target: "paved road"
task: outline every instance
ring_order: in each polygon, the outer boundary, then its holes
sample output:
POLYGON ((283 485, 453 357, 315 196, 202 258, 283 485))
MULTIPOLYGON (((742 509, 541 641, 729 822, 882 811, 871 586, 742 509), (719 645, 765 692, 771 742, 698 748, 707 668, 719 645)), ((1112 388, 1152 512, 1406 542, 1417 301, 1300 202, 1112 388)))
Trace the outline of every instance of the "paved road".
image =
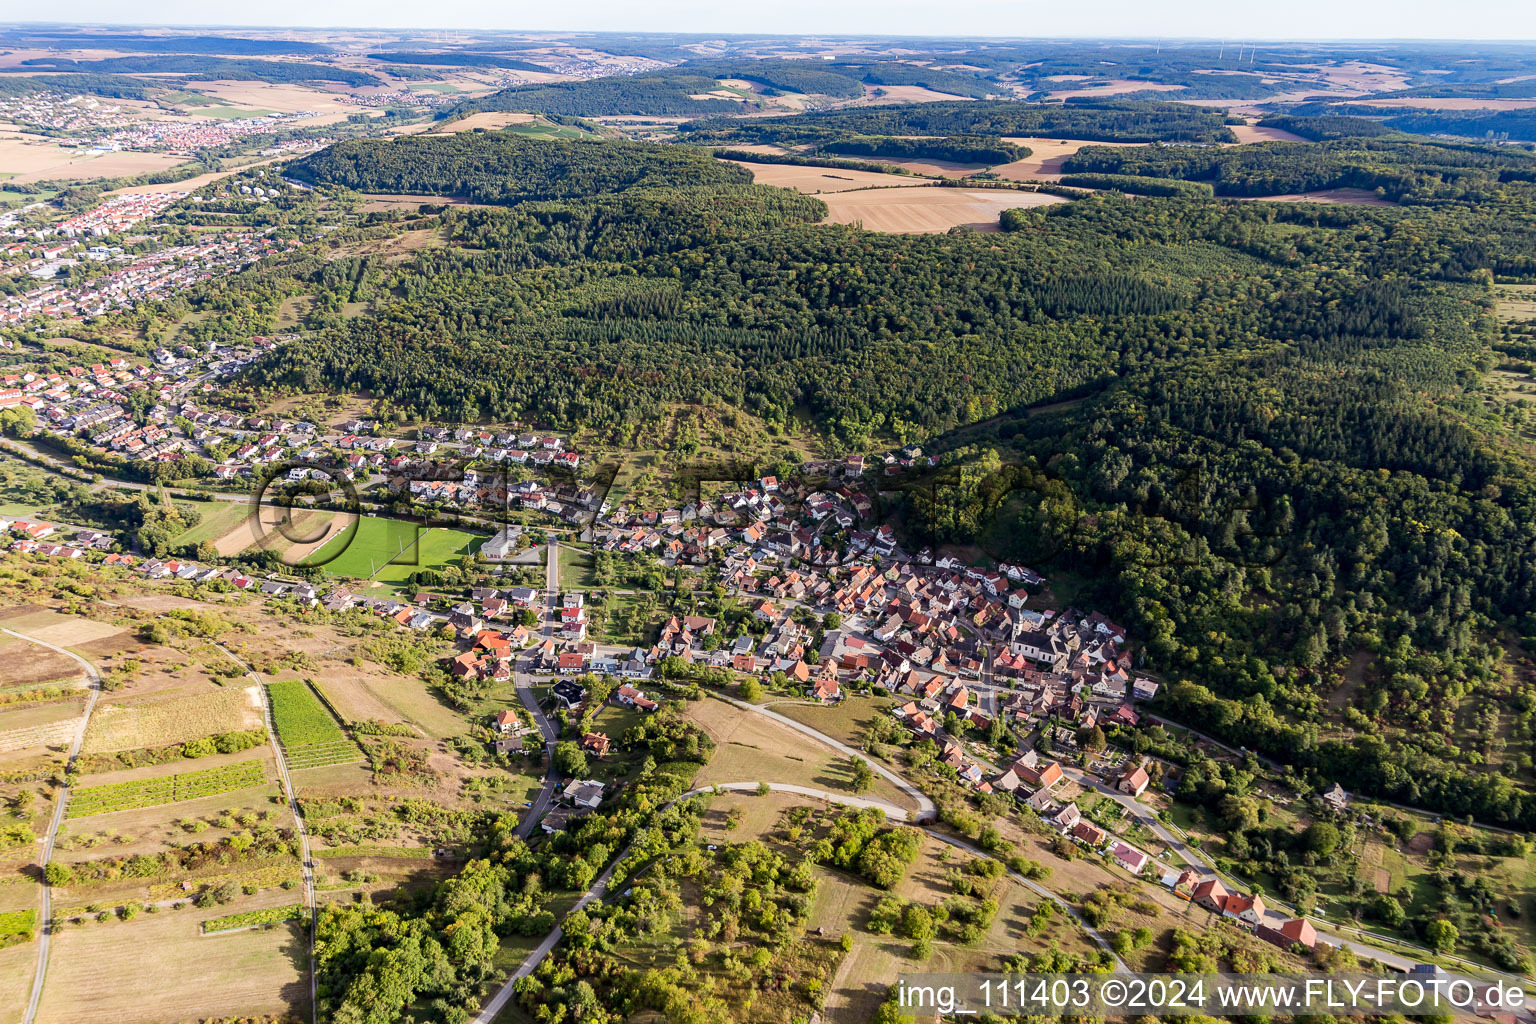
POLYGON ((302 874, 309 920, 309 947, 311 1002, 311 1023, 315 1023, 317 1011, 317 981, 314 953, 317 917, 317 902, 312 854, 304 820, 298 804, 296 790, 291 780, 286 758, 276 732, 267 691, 250 666, 219 643, 210 641, 211 645, 241 668, 256 687, 262 704, 265 724, 283 788, 288 798, 288 805, 293 817, 300 846, 302 874))
MULTIPOLYGON (((530 975, 563 937, 563 930, 558 924, 525 959, 482 1009, 473 1024, 491 1024, 513 997, 516 982, 530 975)), ((906 820, 910 812, 881 801, 794 785, 770 783, 769 790, 807 796, 853 807, 877 806, 893 817, 906 820)), ((1117 973, 1124 973, 1129 969, 1113 952, 1105 938, 1081 919, 1063 899, 1022 876, 1009 872, 1013 878, 1044 897, 1054 901, 1114 958, 1117 973)), ((606 894, 615 868, 630 853, 627 847, 593 883, 573 907, 572 911, 583 909, 606 894)), ((689 790, 667 805, 669 807, 695 796, 720 790, 757 792, 760 786, 759 782, 734 782, 689 790)), ((936 840, 985 858, 997 859, 991 855, 960 840, 925 828, 925 833, 936 840)), ((827 742, 836 743, 828 738, 821 737, 827 742)))
MULTIPOLYGON (((910 820, 912 812, 880 799, 831 793, 819 789, 790 784, 768 783, 770 790, 821 799, 860 809, 873 808, 881 810, 887 817, 904 822, 910 820)), ((694 796, 721 791, 758 793, 761 784, 757 782, 731 782, 696 788, 682 794, 677 800, 684 800, 694 796)))
MULTIPOLYGON (((1440 959, 1453 960, 1475 971, 1501 978, 1512 984, 1524 985, 1523 979, 1456 957, 1443 957, 1423 947, 1309 915, 1309 919, 1325 941, 1349 949, 1357 955, 1406 972, 1416 964, 1440 959), (1374 939, 1379 942, 1392 942, 1419 950, 1422 955, 1414 956, 1400 954, 1366 942, 1347 938, 1351 935, 1374 939)), ((1120 803, 1130 815, 1151 830, 1172 852, 1204 878, 1217 877, 1219 873, 1212 862, 1199 850, 1191 846, 1156 818, 1148 807, 1130 796, 1103 784, 1090 775, 1063 763, 1062 768, 1067 777, 1085 788, 1099 793, 1120 803)), ((1266 902, 1272 909, 1295 916, 1295 908, 1266 893, 1266 902)), ((1235 880, 1225 876, 1223 881, 1235 884, 1235 880)))
MULTIPOLYGON (((83 667, 90 683, 87 702, 69 748, 66 764, 66 772, 76 761, 83 741, 83 737, 102 685, 100 675, 91 663, 73 652, 11 629, 0 629, 3 633, 32 643, 71 658, 83 667)), ((34 1021, 44 984, 51 944, 51 887, 45 882, 42 888, 38 960, 29 1001, 22 1024, 30 1024, 34 1021)), ((51 860, 58 832, 62 824, 69 795, 67 783, 60 791, 44 843, 40 863, 44 869, 51 860)))
POLYGON ((1125 808, 1132 819, 1146 826, 1149 830, 1187 865, 1208 876, 1216 874, 1214 865, 1158 820, 1151 809, 1131 796, 1101 782, 1093 776, 1062 762, 1061 767, 1067 778, 1088 790, 1096 792, 1115 801, 1125 808))
MULTIPOLYGON (((519 700, 530 710, 545 740, 546 772, 541 790, 516 830, 516 834, 525 839, 530 836, 539 821, 552 805, 559 784, 553 761, 558 732, 541 708, 531 686, 533 677, 525 672, 514 672, 514 683, 519 700)), ((557 634, 559 578, 558 542, 552 535, 548 542, 548 564, 546 578, 546 599, 541 633, 549 638, 557 634)))
POLYGON ((516 835, 525 839, 532 834, 538 822, 549 809, 553 801, 557 786, 556 774, 553 762, 554 752, 558 737, 558 732, 538 704, 537 698, 530 686, 531 677, 517 672, 515 680, 516 692, 519 699, 531 712, 538 727, 545 740, 546 771, 544 784, 516 830, 516 835))
POLYGON ((917 822, 934 821, 938 811, 930 798, 899 775, 859 751, 824 734, 805 724, 763 707, 718 694, 708 694, 717 699, 724 700, 740 709, 765 716, 814 740, 828 746, 849 757, 857 757, 866 760, 876 773, 898 787, 918 805, 917 822))

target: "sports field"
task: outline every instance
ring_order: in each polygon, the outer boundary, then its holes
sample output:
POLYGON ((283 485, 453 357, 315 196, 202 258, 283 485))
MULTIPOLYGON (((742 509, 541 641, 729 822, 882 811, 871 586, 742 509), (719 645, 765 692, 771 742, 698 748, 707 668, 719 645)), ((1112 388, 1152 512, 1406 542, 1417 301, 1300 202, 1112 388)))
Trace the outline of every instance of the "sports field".
POLYGON ((309 555, 304 564, 321 565, 332 574, 391 583, 403 582, 419 570, 441 567, 477 550, 486 538, 459 530, 422 527, 408 521, 364 517, 309 555))

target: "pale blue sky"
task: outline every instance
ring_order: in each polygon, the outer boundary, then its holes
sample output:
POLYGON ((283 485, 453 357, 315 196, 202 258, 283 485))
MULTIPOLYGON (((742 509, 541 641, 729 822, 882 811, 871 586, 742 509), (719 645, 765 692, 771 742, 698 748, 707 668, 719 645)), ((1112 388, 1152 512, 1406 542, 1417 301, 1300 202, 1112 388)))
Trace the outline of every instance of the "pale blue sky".
POLYGON ((1536 3, 1531 0, 1293 0, 1089 0, 1074 3, 1034 0, 767 0, 729 3, 722 0, 568 0, 558 3, 517 0, 264 0, 254 3, 222 4, 198 0, 73 0, 63 9, 26 8, 26 15, 89 23, 192 25, 328 26, 554 30, 601 30, 795 34, 845 34, 1058 37, 1188 37, 1242 39, 1442 38, 1516 41, 1536 39, 1536 3))

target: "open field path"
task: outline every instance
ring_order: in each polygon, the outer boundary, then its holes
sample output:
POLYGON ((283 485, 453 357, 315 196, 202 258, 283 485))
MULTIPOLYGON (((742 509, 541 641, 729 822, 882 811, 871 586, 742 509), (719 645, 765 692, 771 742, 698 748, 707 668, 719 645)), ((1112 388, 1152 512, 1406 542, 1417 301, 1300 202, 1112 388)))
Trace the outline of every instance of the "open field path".
POLYGON ((302 872, 309 923, 308 930, 311 1024, 315 1023, 317 1011, 317 981, 314 956, 317 918, 317 905, 313 858, 303 816, 298 805, 296 791, 292 783, 286 758, 276 732, 267 690, 251 667, 221 644, 210 641, 211 645, 242 669, 255 686, 262 702, 263 714, 271 748, 274 754, 282 786, 295 823, 296 833, 299 839, 302 872))
MULTIPOLYGON (((37 645, 70 658, 82 665, 89 680, 89 692, 87 702, 70 743, 66 764, 66 779, 79 754, 85 732, 101 689, 102 681, 95 667, 83 657, 64 648, 10 629, 0 629, 5 634, 37 645)), ((42 888, 41 926, 39 930, 39 948, 37 965, 29 1001, 22 1024, 30 1024, 34 1021, 45 981, 51 942, 51 886, 45 883, 42 888)), ((59 793, 44 843, 40 864, 45 870, 52 857, 56 839, 63 820, 69 796, 68 781, 59 793)))

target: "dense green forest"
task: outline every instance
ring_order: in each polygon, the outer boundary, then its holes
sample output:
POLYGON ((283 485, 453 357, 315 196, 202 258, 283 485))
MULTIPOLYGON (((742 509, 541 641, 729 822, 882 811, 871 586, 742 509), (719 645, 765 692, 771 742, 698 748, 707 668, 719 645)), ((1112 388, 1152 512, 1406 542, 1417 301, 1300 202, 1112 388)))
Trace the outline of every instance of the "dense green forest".
POLYGON ((1235 142, 1222 112, 1174 104, 1115 101, 1075 101, 1060 105, 1027 105, 1014 102, 947 102, 840 109, 747 121, 712 119, 689 122, 681 128, 699 141, 788 143, 825 142, 836 136, 969 135, 1006 136, 1051 136, 1119 142, 1235 142))
POLYGON ((1333 116, 1272 115, 1258 121, 1259 126, 1280 129, 1313 141, 1361 137, 1371 137, 1391 134, 1394 130, 1380 121, 1363 117, 1333 116))
POLYGON ((1030 150, 995 137, 979 136, 957 136, 938 138, 911 138, 880 136, 872 137, 857 136, 821 144, 818 149, 823 152, 855 156, 874 156, 898 159, 927 160, 940 160, 964 163, 999 164, 1022 159, 1030 154, 1030 150))
MULTIPOLYGON (((1347 125, 1346 130, 1326 136, 1381 134, 1390 131, 1429 135, 1449 135, 1478 139, 1490 132, 1495 134, 1507 132, 1513 141, 1536 142, 1536 109, 1529 108, 1506 110, 1490 109, 1446 110, 1386 108, 1357 103, 1335 103, 1309 102, 1293 106, 1284 117, 1316 122, 1314 129, 1332 133, 1331 122, 1347 125), (1363 125, 1364 120, 1378 125, 1375 130, 1363 125)), ((1302 131, 1296 133, 1312 139, 1312 134, 1302 131)), ((1263 122, 1277 121, 1279 117, 1270 117, 1263 122)))
MULTIPOLYGON (((1080 577, 1085 600, 1123 615, 1145 647, 1144 665, 1169 677, 1167 711, 1229 740, 1281 757, 1307 780, 1337 779, 1364 793, 1525 828, 1536 828, 1536 779, 1527 757, 1462 757, 1451 740, 1461 716, 1489 701, 1536 710, 1536 692, 1512 692, 1497 670, 1496 627, 1536 636, 1536 473, 1471 394, 1493 362, 1492 276, 1536 278, 1536 186, 1526 153, 1464 146, 1354 139, 1335 143, 1114 149, 1118 164, 1183 180, 1257 173, 1263 187, 1293 189, 1371 156, 1369 173, 1401 184, 1401 208, 1238 203, 1197 195, 1130 198, 1106 191, 1066 204, 1010 213, 1007 234, 892 236, 818 225, 822 203, 786 190, 722 183, 644 188, 440 214, 451 243, 401 263, 293 264, 340 299, 382 301, 378 314, 332 321, 308 345, 283 347, 246 372, 252 391, 367 389, 401 414, 444 421, 531 420, 627 435, 632 425, 679 401, 750 410, 773 427, 808 409, 833 446, 860 449, 917 438, 965 471, 900 497, 913 540, 1001 543, 1001 553, 1080 577), (1345 661, 1367 651, 1378 668, 1340 716, 1327 705, 1345 661), (1014 409, 1078 395, 1083 403, 1053 416, 1021 417, 1014 409)), ((1531 714, 1522 711, 1511 728, 1510 751, 1531 749, 1531 714)), ((654 160, 651 147, 631 147, 619 164, 654 160)))
POLYGON ((466 133, 446 136, 353 140, 339 143, 289 165, 288 173, 304 181, 339 185, 360 191, 461 197, 487 203, 508 203, 620 192, 634 188, 742 183, 751 182, 750 173, 732 164, 715 160, 698 150, 616 141, 538 141, 513 133, 466 133))
POLYGON ((1377 190, 1391 200, 1422 205, 1497 203, 1529 204, 1530 197, 1525 189, 1510 190, 1506 186, 1509 181, 1528 180, 1536 171, 1536 157, 1521 148, 1498 149, 1461 143, 1418 140, 1348 138, 1318 142, 1276 142, 1223 149, 1161 146, 1139 147, 1085 147, 1063 162, 1064 172, 1134 175, 1210 183, 1218 196, 1263 196, 1345 187, 1377 190))
POLYGON ((330 81, 355 86, 383 85, 383 80, 365 72, 315 63, 252 59, 235 59, 211 56, 165 55, 161 56, 126 56, 83 61, 52 57, 33 58, 22 61, 29 69, 102 75, 177 74, 181 81, 250 80, 274 82, 330 81))
POLYGON ((445 112, 444 117, 474 111, 520 111, 588 117, 630 114, 646 116, 699 116, 740 112, 745 108, 740 101, 714 98, 692 99, 720 87, 714 78, 689 72, 668 71, 662 72, 517 87, 467 101, 445 112))
POLYGON ((321 43, 287 39, 177 34, 160 36, 144 33, 119 34, 72 27, 10 27, 0 33, 0 41, 11 46, 123 50, 128 52, 257 56, 291 54, 319 54, 333 52, 334 48, 321 43))
POLYGON ((0 99, 24 96, 47 92, 70 94, 89 94, 124 99, 148 99, 161 90, 159 85, 123 75, 58 73, 27 76, 0 76, 0 99))

